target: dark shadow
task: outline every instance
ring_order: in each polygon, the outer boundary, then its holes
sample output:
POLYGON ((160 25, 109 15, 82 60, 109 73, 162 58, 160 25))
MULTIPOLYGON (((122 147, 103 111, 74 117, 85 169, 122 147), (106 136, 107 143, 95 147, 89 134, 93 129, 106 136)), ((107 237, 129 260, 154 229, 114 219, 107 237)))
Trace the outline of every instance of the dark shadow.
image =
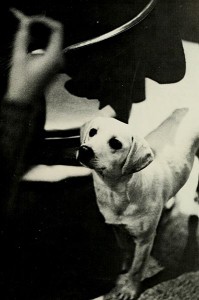
POLYGON ((76 300, 91 299, 107 292, 112 288, 120 267, 121 254, 116 243, 112 227, 105 224, 96 204, 94 190, 91 176, 83 178, 74 178, 58 183, 34 183, 22 182, 18 203, 19 210, 5 225, 1 233, 0 281, 0 299, 21 299, 40 299, 44 300, 55 299, 65 299, 76 300))

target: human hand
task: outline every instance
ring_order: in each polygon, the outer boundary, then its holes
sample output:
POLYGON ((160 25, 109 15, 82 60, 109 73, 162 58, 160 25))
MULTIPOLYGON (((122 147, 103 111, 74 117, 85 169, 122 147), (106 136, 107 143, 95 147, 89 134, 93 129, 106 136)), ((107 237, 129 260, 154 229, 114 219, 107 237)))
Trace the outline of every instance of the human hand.
POLYGON ((13 53, 11 61, 11 68, 8 81, 8 88, 6 98, 23 102, 30 102, 39 95, 43 94, 45 88, 51 80, 53 76, 57 73, 62 66, 63 62, 63 28, 60 23, 49 18, 41 16, 34 16, 30 17, 26 16, 21 12, 15 9, 11 9, 14 15, 18 18, 20 22, 18 31, 16 35, 13 47, 13 53), (30 33, 31 25, 35 23, 39 23, 44 25, 50 29, 51 31, 48 44, 43 54, 32 54, 28 52, 28 49, 30 41, 30 33))

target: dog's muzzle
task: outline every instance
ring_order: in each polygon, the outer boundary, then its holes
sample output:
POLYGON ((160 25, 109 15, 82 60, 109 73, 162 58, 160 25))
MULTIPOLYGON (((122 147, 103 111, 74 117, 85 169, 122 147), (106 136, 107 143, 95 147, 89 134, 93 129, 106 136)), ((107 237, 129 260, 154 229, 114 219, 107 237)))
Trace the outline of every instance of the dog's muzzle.
POLYGON ((92 149, 92 148, 89 147, 85 145, 81 145, 83 146, 80 146, 78 153, 77 158, 81 163, 85 164, 89 163, 92 158, 94 158, 94 153, 92 149))

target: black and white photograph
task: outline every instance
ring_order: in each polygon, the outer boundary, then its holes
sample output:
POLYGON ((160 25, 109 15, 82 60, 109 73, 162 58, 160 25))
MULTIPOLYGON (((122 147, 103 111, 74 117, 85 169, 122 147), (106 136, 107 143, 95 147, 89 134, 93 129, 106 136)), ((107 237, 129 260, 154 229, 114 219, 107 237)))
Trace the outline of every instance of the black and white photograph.
POLYGON ((1 2, 0 9, 0 164, 1 168, 0 191, 0 299, 7 300, 199 300, 199 4, 198 0, 9 0, 1 2))

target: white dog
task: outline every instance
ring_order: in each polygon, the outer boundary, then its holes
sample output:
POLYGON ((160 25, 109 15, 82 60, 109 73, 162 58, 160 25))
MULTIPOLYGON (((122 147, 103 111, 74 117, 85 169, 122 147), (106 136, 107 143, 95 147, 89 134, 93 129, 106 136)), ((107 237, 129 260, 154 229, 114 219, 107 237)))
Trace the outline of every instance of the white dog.
POLYGON ((78 152, 78 159, 83 165, 93 169, 94 184, 98 206, 105 219, 106 223, 114 225, 120 247, 124 250, 124 260, 122 273, 117 280, 116 287, 106 297, 106 299, 135 299, 139 294, 140 282, 151 251, 156 233, 156 229, 165 203, 178 192, 188 179, 192 168, 195 154, 199 145, 199 118, 197 110, 185 108, 177 110, 156 129, 144 139, 138 137, 133 134, 130 126, 112 118, 107 118, 99 117, 85 124, 81 131, 81 146, 78 152), (133 242, 136 244, 133 262, 132 257, 133 242))

